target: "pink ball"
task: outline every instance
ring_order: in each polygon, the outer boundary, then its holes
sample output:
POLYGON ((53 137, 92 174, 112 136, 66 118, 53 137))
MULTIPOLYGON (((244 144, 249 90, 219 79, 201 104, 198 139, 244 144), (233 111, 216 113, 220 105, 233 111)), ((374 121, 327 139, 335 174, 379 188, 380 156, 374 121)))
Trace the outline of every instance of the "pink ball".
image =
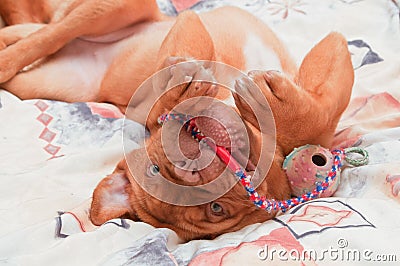
MULTIPOLYGON (((328 150, 318 145, 306 145, 295 149, 284 159, 283 168, 287 175, 292 190, 292 194, 296 196, 300 196, 315 189, 317 183, 323 183, 333 165, 333 154, 328 150)), ((325 191, 321 195, 321 197, 329 197, 336 191, 340 181, 340 172, 338 171, 335 179, 325 191)))

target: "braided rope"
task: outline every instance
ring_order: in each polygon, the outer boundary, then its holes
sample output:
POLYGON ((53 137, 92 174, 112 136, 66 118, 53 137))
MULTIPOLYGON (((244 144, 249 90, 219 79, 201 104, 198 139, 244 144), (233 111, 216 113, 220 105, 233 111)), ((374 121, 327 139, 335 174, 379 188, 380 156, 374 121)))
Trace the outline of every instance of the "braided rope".
MULTIPOLYGON (((267 211, 268 213, 280 210, 284 212, 293 207, 305 202, 318 198, 334 181, 343 164, 342 163, 343 158, 350 164, 356 166, 365 165, 368 161, 368 152, 358 147, 343 149, 337 149, 331 152, 334 157, 334 159, 332 167, 325 178, 323 182, 316 183, 315 189, 300 196, 285 200, 268 199, 264 196, 260 196, 255 189, 250 176, 246 174, 243 168, 239 166, 235 160, 224 147, 212 145, 208 142, 205 142, 216 151, 216 153, 235 175, 239 180, 245 189, 251 201, 258 207, 267 211), (351 159, 346 157, 346 153, 358 153, 364 157, 361 159, 351 159)), ((174 113, 164 114, 158 118, 158 123, 161 125, 167 121, 172 120, 176 120, 182 123, 186 129, 190 132, 193 138, 199 141, 206 140, 204 135, 198 130, 195 124, 195 119, 193 116, 189 115, 174 113)))

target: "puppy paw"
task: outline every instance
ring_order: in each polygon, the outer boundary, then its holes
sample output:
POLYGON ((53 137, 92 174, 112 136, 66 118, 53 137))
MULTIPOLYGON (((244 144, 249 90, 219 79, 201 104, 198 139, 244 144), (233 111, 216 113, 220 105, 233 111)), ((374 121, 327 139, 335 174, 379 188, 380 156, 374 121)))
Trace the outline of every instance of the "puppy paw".
POLYGON ((266 114, 271 114, 271 109, 273 110, 281 108, 288 92, 290 83, 283 75, 276 71, 261 71, 257 70, 248 72, 248 77, 244 77, 236 81, 235 88, 236 93, 234 95, 236 105, 241 113, 252 125, 258 127, 258 123, 262 122, 262 117, 266 114))
POLYGON ((308 141, 315 138, 314 130, 319 131, 318 125, 326 125, 325 116, 321 115, 321 111, 316 100, 306 91, 299 88, 296 84, 283 74, 276 71, 250 71, 248 77, 237 80, 235 88, 236 92, 235 99, 236 105, 243 117, 253 125, 259 128, 263 126, 262 122, 266 121, 265 116, 272 113, 275 123, 278 144, 284 147, 288 147, 289 152, 294 147, 303 145, 303 141, 308 141), (313 127, 313 130, 308 130, 313 127))
POLYGON ((172 76, 170 80, 168 85, 171 87, 176 87, 177 91, 180 95, 180 100, 184 100, 190 98, 198 96, 209 96, 213 97, 216 93, 216 86, 214 85, 215 79, 211 69, 207 68, 206 63, 201 61, 188 61, 182 62, 181 62, 172 66, 170 70, 172 76))
POLYGON ((266 112, 268 108, 266 104, 266 99, 262 93, 257 85, 251 79, 247 77, 243 77, 235 81, 235 91, 233 94, 236 106, 244 119, 251 123, 255 127, 260 130, 259 122, 255 113, 266 112))
POLYGON ((166 67, 154 76, 153 84, 153 88, 161 94, 168 91, 167 97, 170 100, 179 102, 189 98, 200 96, 208 96, 212 97, 217 94, 216 85, 212 83, 216 80, 213 76, 211 69, 207 68, 204 61, 198 61, 182 57, 168 57, 165 61, 164 66, 166 67))
POLYGON ((25 67, 33 63, 35 60, 34 58, 30 60, 27 55, 35 49, 38 49, 38 47, 34 47, 34 44, 23 42, 23 38, 24 39, 33 33, 44 27, 44 24, 20 24, 16 25, 10 26, 4 28, 0 30, 0 83, 4 83, 12 78, 21 70, 25 67))
POLYGON ((259 87, 268 100, 273 102, 277 100, 282 102, 286 101, 294 96, 293 94, 297 94, 298 88, 291 80, 279 71, 269 70, 271 71, 250 71, 248 74, 259 87))
POLYGON ((14 56, 13 53, 9 53, 7 48, 5 49, 0 51, 0 84, 5 82, 11 79, 12 78, 18 73, 19 69, 15 62, 17 56, 14 56))

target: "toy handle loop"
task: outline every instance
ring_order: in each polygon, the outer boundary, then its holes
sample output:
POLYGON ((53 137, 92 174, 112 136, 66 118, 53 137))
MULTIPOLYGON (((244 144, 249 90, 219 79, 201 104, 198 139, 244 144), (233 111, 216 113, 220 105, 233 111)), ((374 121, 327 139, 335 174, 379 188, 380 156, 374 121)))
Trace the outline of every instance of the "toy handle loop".
POLYGON ((361 166, 368 164, 369 159, 369 155, 367 151, 365 149, 358 147, 351 147, 344 149, 345 153, 345 159, 347 163, 351 165, 356 167, 361 166), (350 158, 353 156, 347 156, 350 154, 358 154, 362 156, 362 157, 357 159, 355 158, 350 158))

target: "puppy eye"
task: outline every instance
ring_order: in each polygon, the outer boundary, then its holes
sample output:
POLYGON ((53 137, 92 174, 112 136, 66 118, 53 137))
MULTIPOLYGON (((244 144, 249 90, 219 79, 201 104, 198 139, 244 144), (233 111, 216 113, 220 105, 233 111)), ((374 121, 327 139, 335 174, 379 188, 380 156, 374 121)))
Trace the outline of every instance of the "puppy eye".
POLYGON ((215 202, 212 202, 210 205, 211 210, 214 215, 222 215, 223 213, 223 209, 221 205, 215 202))
POLYGON ((154 164, 150 164, 152 165, 149 165, 147 172, 147 175, 150 176, 156 176, 160 171, 159 166, 154 164))

